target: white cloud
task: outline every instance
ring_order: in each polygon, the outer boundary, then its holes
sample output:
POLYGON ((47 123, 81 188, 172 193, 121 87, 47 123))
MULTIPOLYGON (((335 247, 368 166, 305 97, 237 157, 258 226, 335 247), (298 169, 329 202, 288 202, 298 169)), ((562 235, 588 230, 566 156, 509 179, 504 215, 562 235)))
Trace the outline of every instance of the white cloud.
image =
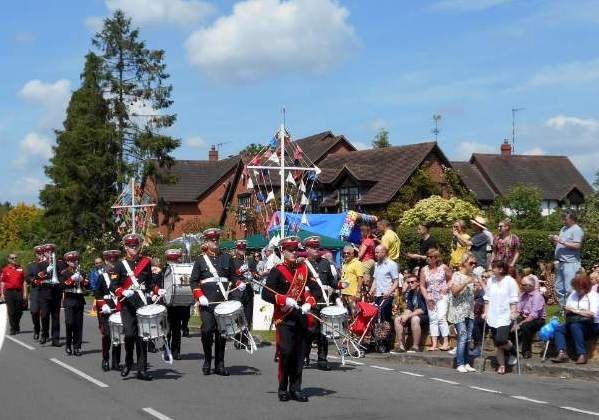
POLYGON ((358 150, 366 150, 371 148, 371 145, 363 142, 357 141, 352 141, 352 145, 358 150))
POLYGON ((19 95, 24 99, 35 104, 53 106, 59 103, 63 103, 68 99, 70 92, 70 81, 63 79, 57 81, 53 83, 46 83, 36 79, 27 82, 19 92, 19 95))
POLYGON ((193 137, 186 138, 183 143, 186 147, 198 149, 202 149, 207 147, 207 143, 204 139, 199 136, 191 136, 193 137))
POLYGON ((13 162, 13 165, 20 168, 25 167, 29 162, 44 163, 53 155, 52 147, 54 141, 48 136, 35 132, 29 132, 21 141, 19 145, 19 154, 13 162))
POLYGON ((372 131, 378 131, 382 129, 387 129, 389 125, 384 119, 378 118, 377 118, 370 123, 370 127, 372 131))
POLYGON ((572 117, 560 115, 553 117, 549 118, 545 123, 546 126, 551 128, 560 130, 570 128, 579 128, 587 130, 599 130, 599 120, 593 119, 585 119, 576 117, 572 117))
POLYGON ((544 155, 546 154, 544 150, 540 147, 535 147, 522 153, 524 155, 544 155))
POLYGON ((16 189, 20 194, 25 195, 30 195, 35 194, 37 195, 41 188, 45 185, 44 181, 38 178, 29 176, 25 176, 22 178, 17 180, 15 184, 16 189))
POLYGON ((349 12, 335 0, 245 0, 235 4, 231 15, 223 16, 216 20, 212 26, 195 31, 188 38, 185 43, 189 62, 216 80, 227 82, 242 82, 253 81, 292 72, 322 73, 334 67, 349 51, 357 42, 353 27, 347 21, 349 12))
POLYGON ((523 88, 534 88, 547 86, 562 85, 583 84, 593 82, 599 80, 599 58, 589 61, 583 61, 564 63, 551 66, 546 66, 533 75, 523 88))
POLYGON ((188 25, 203 20, 215 12, 214 6, 208 2, 196 0, 106 0, 105 4, 110 11, 122 10, 133 19, 136 24, 163 24, 188 25))
POLYGON ((431 10, 438 11, 455 11, 460 12, 481 11, 510 3, 514 0, 442 0, 435 3, 431 6, 431 10))
POLYGON ((464 141, 459 143, 456 151, 452 159, 461 160, 468 160, 473 153, 499 153, 499 147, 495 145, 491 145, 487 144, 469 141, 464 141))

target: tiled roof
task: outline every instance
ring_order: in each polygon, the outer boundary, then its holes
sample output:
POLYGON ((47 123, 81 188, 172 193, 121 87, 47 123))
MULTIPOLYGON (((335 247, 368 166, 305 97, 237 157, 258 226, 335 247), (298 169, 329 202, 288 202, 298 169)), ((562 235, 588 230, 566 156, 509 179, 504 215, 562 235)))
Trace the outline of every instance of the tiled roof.
POLYGON ((346 170, 358 180, 374 182, 374 184, 359 202, 364 205, 385 204, 393 200, 400 189, 432 151, 436 151, 445 164, 450 165, 435 141, 415 144, 357 151, 351 153, 336 155, 331 155, 322 160, 319 165, 323 170, 319 177, 319 182, 326 184, 331 184, 338 178, 342 171, 346 170))
POLYGON ((242 159, 238 156, 234 156, 229 158, 217 161, 197 160, 176 160, 173 166, 170 168, 169 173, 177 177, 177 182, 173 184, 157 184, 158 196, 168 202, 195 202, 204 194, 208 191, 221 179, 239 164, 242 159))
POLYGON ((546 200, 563 200, 575 188, 585 195, 593 191, 591 186, 572 163, 567 156, 553 156, 515 155, 505 156, 494 154, 473 154, 470 163, 474 165, 497 194, 506 195, 513 186, 519 184, 524 184, 536 186, 542 191, 542 198, 546 200))
POLYGON ((489 202, 494 200, 497 195, 492 188, 486 181, 475 165, 468 162, 451 162, 452 167, 457 171, 465 185, 473 192, 478 200, 482 202, 489 202))
POLYGON ((343 136, 335 136, 330 130, 310 136, 295 140, 295 143, 299 145, 305 154, 313 163, 317 163, 326 156, 329 151, 340 141, 345 141, 351 148, 355 150, 354 146, 343 136))

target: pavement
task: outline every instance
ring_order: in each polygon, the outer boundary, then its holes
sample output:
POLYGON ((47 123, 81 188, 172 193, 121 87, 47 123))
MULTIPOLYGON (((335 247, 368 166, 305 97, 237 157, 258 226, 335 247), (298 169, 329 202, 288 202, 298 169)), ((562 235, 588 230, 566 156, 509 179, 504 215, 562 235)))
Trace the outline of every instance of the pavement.
POLYGON ((167 419, 340 419, 350 418, 387 419, 395 417, 431 419, 503 419, 507 418, 554 419, 599 418, 599 384, 585 381, 510 374, 501 376, 492 372, 461 374, 450 368, 404 363, 394 357, 369 354, 363 359, 348 359, 344 367, 332 351, 330 359, 333 370, 327 373, 310 367, 304 371, 304 391, 311 398, 308 403, 278 402, 276 378, 277 367, 273 360, 274 347, 265 345, 252 355, 227 345, 226 361, 232 373, 230 377, 202 376, 201 369, 203 357, 198 334, 182 340, 182 359, 169 366, 161 361, 159 353, 149 353, 150 370, 155 379, 150 382, 137 381, 133 374, 123 380, 117 371, 103 372, 100 366, 99 336, 96 319, 86 315, 84 322, 84 353, 82 357, 66 356, 63 347, 42 346, 33 341, 29 313, 25 313, 20 334, 8 337, 0 354, 0 407, 2 418, 11 419, 167 419))

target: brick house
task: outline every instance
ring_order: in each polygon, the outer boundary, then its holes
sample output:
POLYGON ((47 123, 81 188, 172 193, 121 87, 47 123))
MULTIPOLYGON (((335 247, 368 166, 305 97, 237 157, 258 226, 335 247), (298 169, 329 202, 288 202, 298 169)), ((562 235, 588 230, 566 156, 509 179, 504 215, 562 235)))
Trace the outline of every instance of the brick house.
POLYGON ((584 196, 594 191, 591 186, 572 163, 567 156, 527 155, 514 155, 510 144, 506 141, 500 146, 500 154, 482 154, 474 153, 468 162, 451 162, 452 166, 458 172, 466 186, 472 190, 477 198, 481 207, 486 208, 498 197, 507 195, 511 188, 519 184, 531 185, 539 188, 542 194, 542 201, 541 210, 544 216, 550 214, 557 208, 566 205, 576 208, 584 202, 584 196))

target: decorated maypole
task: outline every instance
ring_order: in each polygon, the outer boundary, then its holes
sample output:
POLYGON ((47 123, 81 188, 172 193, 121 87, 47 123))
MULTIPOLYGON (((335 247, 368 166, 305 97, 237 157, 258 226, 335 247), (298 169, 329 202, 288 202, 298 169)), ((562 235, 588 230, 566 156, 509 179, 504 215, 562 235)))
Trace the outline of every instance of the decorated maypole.
POLYGON ((119 234, 132 233, 140 233, 144 236, 147 228, 152 217, 152 212, 155 205, 152 201, 150 196, 143 191, 136 185, 134 177, 131 177, 130 183, 123 191, 120 195, 116 203, 111 207, 114 211, 115 224, 119 234))
POLYGON ((303 152, 300 146, 292 141, 286 127, 285 118, 285 109, 283 109, 283 115, 280 128, 269 144, 250 160, 244 171, 247 178, 247 188, 253 190, 257 202, 256 213, 260 214, 264 223, 267 228, 278 225, 278 238, 284 237, 295 230, 299 229, 299 226, 291 226, 286 224, 286 214, 302 214, 302 224, 306 219, 305 215, 311 202, 316 198, 313 190, 320 170, 303 152), (275 206, 277 202, 275 195, 276 184, 272 182, 278 170, 279 178, 279 206, 275 206), (272 177, 271 172, 275 172, 272 177))

